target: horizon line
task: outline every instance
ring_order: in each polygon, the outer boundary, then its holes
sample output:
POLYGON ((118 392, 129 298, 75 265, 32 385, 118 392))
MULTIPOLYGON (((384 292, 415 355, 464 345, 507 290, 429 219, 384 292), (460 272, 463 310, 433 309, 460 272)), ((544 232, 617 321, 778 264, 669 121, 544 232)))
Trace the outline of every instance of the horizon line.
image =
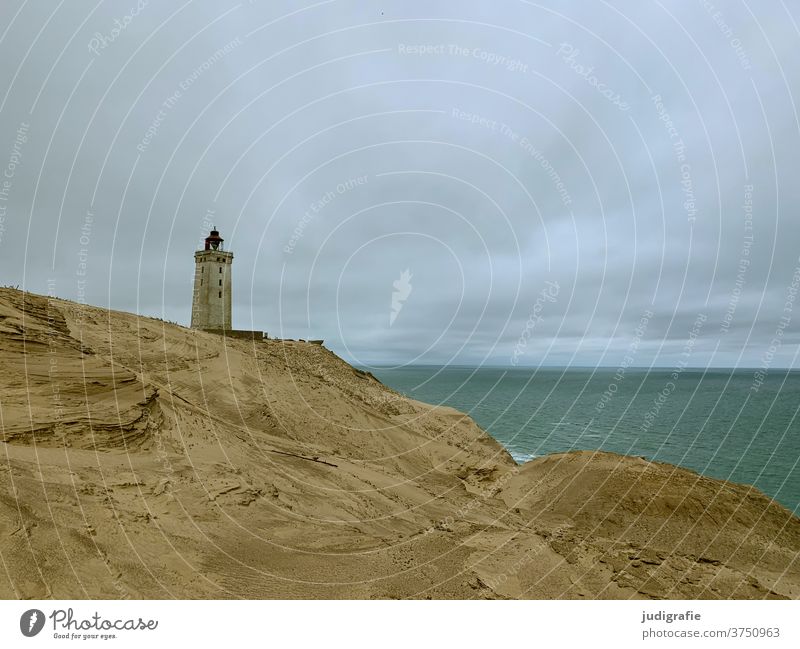
MULTIPOLYGON (((397 363, 386 363, 366 364, 353 362, 352 366, 362 368, 377 368, 400 369, 407 367, 434 367, 443 368, 448 367, 474 369, 482 368, 511 370, 516 369, 597 369, 620 370, 619 365, 520 365, 516 366, 492 364, 436 363, 413 363, 409 364, 397 363)), ((800 367, 776 366, 768 368, 749 366, 717 365, 713 366, 705 366, 699 365, 680 368, 680 372, 688 370, 742 370, 772 372, 777 370, 790 371, 800 371, 800 367)), ((673 365, 642 365, 624 367, 624 370, 677 370, 673 365)))

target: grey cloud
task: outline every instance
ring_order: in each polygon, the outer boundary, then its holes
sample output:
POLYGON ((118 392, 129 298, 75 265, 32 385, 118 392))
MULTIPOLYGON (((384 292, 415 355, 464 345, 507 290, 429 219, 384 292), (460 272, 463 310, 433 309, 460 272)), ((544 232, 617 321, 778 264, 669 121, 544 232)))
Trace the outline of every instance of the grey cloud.
MULTIPOLYGON (((351 0, 303 8, 292 2, 148 4, 126 22, 132 2, 95 8, 28 2, 16 17, 18 3, 3 3, 0 132, 0 174, 17 160, 0 204, 0 282, 46 293, 50 279, 57 294, 186 323, 189 317, 193 252, 211 219, 234 253, 234 321, 291 337, 320 337, 345 357, 365 363, 410 361, 506 364, 546 281, 559 281, 559 297, 543 309, 522 364, 618 364, 644 311, 654 313, 635 362, 672 365, 699 312, 708 316, 691 363, 757 365, 775 335, 799 262, 800 221, 795 218, 800 127, 793 90, 800 80, 794 59, 798 37, 792 8, 727 6, 708 11, 702 2, 668 6, 653 3, 401 2, 369 7, 351 0), (407 267, 413 275, 411 292, 391 327, 392 284, 407 267), (752 232, 745 229, 744 195, 753 186, 752 232), (753 236, 743 274, 742 253, 748 234, 753 236), (340 192, 337 187, 364 176, 367 181, 340 192), (112 38, 117 20, 126 25, 112 38), (25 143, 17 132, 27 124, 25 143)), ((772 364, 796 365, 797 337, 787 330, 772 364)))

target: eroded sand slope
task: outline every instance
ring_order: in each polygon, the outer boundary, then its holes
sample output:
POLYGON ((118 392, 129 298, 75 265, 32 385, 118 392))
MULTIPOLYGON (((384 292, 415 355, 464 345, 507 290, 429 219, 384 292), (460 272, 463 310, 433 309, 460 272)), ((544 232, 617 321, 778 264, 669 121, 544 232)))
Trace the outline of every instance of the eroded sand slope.
POLYGON ((230 340, 146 318, 0 288, 0 596, 8 598, 198 598, 243 597, 247 598, 748 597, 800 597, 800 520, 752 488, 704 478, 675 467, 614 455, 583 452, 549 456, 518 467, 501 447, 461 413, 405 399, 317 344, 230 340))

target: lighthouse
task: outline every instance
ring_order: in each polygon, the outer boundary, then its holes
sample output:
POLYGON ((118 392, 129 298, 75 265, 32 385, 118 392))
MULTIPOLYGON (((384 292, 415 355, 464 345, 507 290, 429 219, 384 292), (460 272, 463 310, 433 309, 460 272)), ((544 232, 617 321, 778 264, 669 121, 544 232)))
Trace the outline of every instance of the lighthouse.
POLYGON ((194 287, 192 306, 191 328, 210 331, 231 331, 231 285, 231 272, 233 253, 223 249, 224 241, 215 227, 205 239, 204 249, 194 252, 195 264, 194 287))

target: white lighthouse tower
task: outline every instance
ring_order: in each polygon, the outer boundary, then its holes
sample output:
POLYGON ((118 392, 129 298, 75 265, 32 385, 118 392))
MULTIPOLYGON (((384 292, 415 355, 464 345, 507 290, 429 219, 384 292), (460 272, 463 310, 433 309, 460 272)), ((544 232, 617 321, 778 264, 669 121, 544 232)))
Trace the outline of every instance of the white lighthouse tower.
POLYGON ((223 240, 215 227, 206 239, 204 249, 194 252, 195 264, 194 291, 192 307, 191 328, 210 331, 228 331, 232 328, 231 321, 231 285, 231 272, 233 253, 223 249, 223 240))

